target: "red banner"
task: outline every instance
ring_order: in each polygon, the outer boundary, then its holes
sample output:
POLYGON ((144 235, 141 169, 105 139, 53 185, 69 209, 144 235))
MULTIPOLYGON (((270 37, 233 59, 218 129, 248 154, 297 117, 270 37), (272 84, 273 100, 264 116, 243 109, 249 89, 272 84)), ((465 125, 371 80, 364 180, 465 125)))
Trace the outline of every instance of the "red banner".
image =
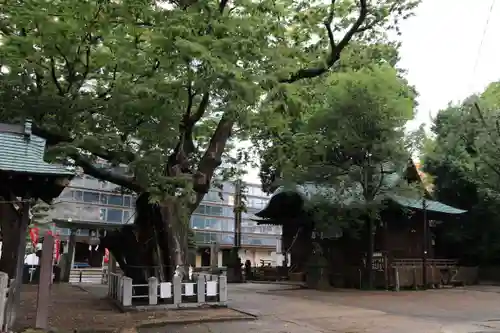
POLYGON ((57 264, 60 256, 60 236, 58 232, 54 235, 53 234, 51 230, 47 231, 47 234, 52 235, 53 235, 54 239, 53 258, 54 262, 57 264))
POLYGON ((109 261, 109 251, 106 247, 105 250, 104 263, 108 263, 109 261))
POLYGON ((34 248, 36 249, 36 246, 38 242, 39 238, 39 228, 35 227, 31 227, 29 231, 31 243, 32 243, 34 248))

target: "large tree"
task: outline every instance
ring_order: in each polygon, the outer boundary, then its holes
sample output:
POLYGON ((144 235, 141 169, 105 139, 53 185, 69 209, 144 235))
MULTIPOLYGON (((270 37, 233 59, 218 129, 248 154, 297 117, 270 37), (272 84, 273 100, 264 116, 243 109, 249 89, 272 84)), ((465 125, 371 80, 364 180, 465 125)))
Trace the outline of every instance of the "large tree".
POLYGON ((429 137, 423 151, 424 168, 432 177, 434 185, 434 193, 437 199, 443 202, 468 210, 468 214, 451 223, 438 225, 436 246, 441 255, 458 258, 469 264, 490 264, 500 259, 500 222, 498 209, 500 202, 500 164, 497 159, 500 149, 500 108, 499 82, 493 82, 481 94, 470 96, 460 103, 455 103, 440 111, 434 120, 432 129, 433 135, 429 137))
MULTIPOLYGON (((292 87, 320 76, 334 68, 342 52, 351 41, 368 42, 386 38, 386 30, 396 27, 399 20, 406 18, 417 4, 417 0, 358 1, 346 0, 329 3, 297 0, 217 1, 182 0, 161 2, 144 0, 24 1, 9 0, 2 4, 0 61, 3 67, 1 117, 11 120, 21 117, 33 118, 36 132, 45 137, 58 154, 80 167, 88 174, 140 194, 137 204, 138 216, 134 230, 125 229, 118 234, 110 234, 105 242, 124 268, 147 265, 166 266, 186 264, 187 232, 190 215, 200 202, 216 176, 232 168, 219 168, 226 158, 230 166, 235 163, 228 153, 229 140, 248 137, 250 129, 263 126, 264 112, 280 114, 277 109, 292 87), (128 173, 116 172, 114 165, 127 165, 128 173), (108 162, 108 166, 95 164, 96 156, 108 162), (264 103, 270 106, 263 111, 260 105, 264 103)), ((160 273, 162 279, 170 279, 169 270, 160 273)), ((137 280, 142 274, 130 272, 137 280)))
POLYGON ((362 68, 357 68, 359 51, 353 55, 355 61, 346 60, 344 69, 338 73, 332 73, 302 95, 298 93, 297 102, 304 98, 302 107, 305 111, 289 128, 288 132, 282 131, 273 136, 262 136, 261 143, 264 147, 261 174, 264 185, 274 181, 278 172, 282 182, 306 183, 309 188, 314 184, 311 202, 317 207, 309 208, 320 215, 315 218, 316 228, 325 233, 331 228, 339 228, 336 224, 344 222, 339 214, 324 213, 325 209, 332 211, 332 206, 356 209, 362 218, 367 237, 367 274, 366 281, 370 286, 373 249, 373 236, 384 195, 389 191, 393 191, 400 185, 395 182, 405 169, 410 153, 404 130, 405 123, 413 118, 415 92, 395 69, 397 49, 390 45, 368 45, 361 49, 367 53, 374 48, 392 50, 385 57, 390 56, 389 61, 384 61, 384 52, 372 56, 362 68), (330 208, 324 204, 330 202, 330 208))

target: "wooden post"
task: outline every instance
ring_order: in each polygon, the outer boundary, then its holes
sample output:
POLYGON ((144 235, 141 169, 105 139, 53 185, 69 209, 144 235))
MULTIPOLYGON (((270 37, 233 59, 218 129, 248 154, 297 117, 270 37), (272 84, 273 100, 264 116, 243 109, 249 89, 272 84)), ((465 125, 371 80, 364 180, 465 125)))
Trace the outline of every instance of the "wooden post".
POLYGON ((53 271, 52 262, 53 264, 53 257, 54 239, 52 234, 46 234, 44 238, 42 246, 42 254, 40 262, 40 276, 39 280, 37 304, 36 322, 35 324, 36 328, 46 330, 48 329, 48 320, 50 301, 50 289, 53 271))
POLYGON ((13 304, 12 310, 10 316, 11 323, 15 321, 17 308, 19 307, 20 301, 20 292, 22 284, 22 278, 24 266, 24 258, 26 250, 26 235, 28 226, 30 222, 29 212, 30 210, 30 196, 28 195, 23 199, 22 208, 22 215, 20 223, 19 232, 19 243, 17 253, 16 274, 15 272, 14 281, 13 304))
POLYGON ((158 303, 158 279, 155 277, 150 277, 148 280, 148 291, 149 301, 149 305, 157 305, 158 303))
POLYGON ((398 267, 393 268, 395 269, 395 291, 399 292, 400 290, 400 280, 398 267))
POLYGON ((5 332, 9 331, 8 330, 4 328, 4 325, 6 320, 5 313, 5 309, 7 305, 6 291, 7 291, 9 280, 8 274, 4 272, 0 272, 0 331, 5 332))
POLYGON ((423 229, 422 260, 422 276, 423 280, 422 281, 424 288, 427 288, 428 283, 427 274, 427 269, 428 247, 428 235, 427 237, 429 227, 427 219, 427 213, 426 200, 424 196, 422 203, 423 215, 423 229))
POLYGON ((68 244, 68 250, 66 260, 65 258, 66 263, 64 266, 64 272, 62 272, 62 281, 65 282, 69 282, 70 278, 71 271, 73 267, 74 261, 74 257, 76 242, 76 233, 74 229, 71 229, 71 233, 69 237, 68 244))
POLYGON ((219 276, 218 285, 219 283, 219 302, 222 304, 220 305, 225 305, 227 301, 227 277, 225 276, 219 276))
POLYGON ((205 303, 205 277, 201 274, 197 276, 197 302, 200 303, 205 303))
POLYGON ((176 275, 173 278, 173 304, 178 306, 181 304, 182 300, 182 284, 181 277, 176 275))
POLYGON ((413 286, 416 291, 418 289, 417 272, 417 268, 415 267, 413 267, 413 286))
POLYGON ((116 260, 112 254, 110 253, 109 252, 108 265, 108 273, 116 273, 117 268, 116 264, 116 260))
POLYGON ((210 262, 211 270, 213 273, 218 266, 218 245, 216 242, 212 242, 210 245, 210 262))

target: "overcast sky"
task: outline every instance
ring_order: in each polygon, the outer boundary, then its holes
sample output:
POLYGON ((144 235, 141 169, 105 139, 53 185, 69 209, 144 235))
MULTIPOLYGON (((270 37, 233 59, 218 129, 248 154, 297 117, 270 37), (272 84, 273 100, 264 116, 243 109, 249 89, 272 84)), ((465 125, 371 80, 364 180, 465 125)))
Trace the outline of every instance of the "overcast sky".
POLYGON ((500 80, 500 0, 496 3, 491 14, 487 32, 484 38, 479 57, 478 52, 492 2, 492 0, 424 0, 413 17, 402 24, 402 38, 401 61, 400 66, 408 70, 407 77, 411 84, 415 85, 420 95, 418 113, 412 127, 424 122, 430 123, 430 115, 435 116, 439 109, 446 107, 449 101, 455 101, 462 100, 472 93, 482 91, 490 82, 500 80))

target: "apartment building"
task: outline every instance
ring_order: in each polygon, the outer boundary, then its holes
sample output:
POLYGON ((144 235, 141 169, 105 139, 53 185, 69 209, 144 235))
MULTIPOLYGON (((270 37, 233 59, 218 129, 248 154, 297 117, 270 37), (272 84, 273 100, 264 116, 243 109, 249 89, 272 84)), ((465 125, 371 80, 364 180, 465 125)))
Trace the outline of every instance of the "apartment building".
MULTIPOLYGON (((93 266, 99 265, 102 259, 92 241, 97 238, 97 230, 102 226, 110 226, 128 223, 133 223, 135 198, 131 195, 117 192, 117 185, 101 181, 87 175, 81 175, 76 177, 55 202, 50 215, 52 219, 68 221, 67 226, 73 225, 80 228, 76 231, 77 241, 75 252, 75 262, 88 262, 93 266)), ((221 190, 213 188, 206 196, 191 218, 191 226, 195 232, 195 239, 198 246, 197 266, 208 265, 210 261, 210 244, 214 242, 219 243, 221 251, 218 255, 219 265, 227 265, 229 258, 229 253, 234 241, 234 207, 235 189, 232 184, 226 183, 221 190)), ((259 226, 252 219, 254 213, 265 207, 270 198, 260 190, 260 185, 254 184, 246 184, 245 189, 247 212, 242 215, 242 234, 240 256, 243 262, 248 259, 255 265, 260 265, 262 262, 276 264, 276 250, 280 242, 281 228, 270 226, 259 226)), ((67 241, 70 234, 70 228, 56 227, 54 231, 60 234, 62 242, 67 241)))

